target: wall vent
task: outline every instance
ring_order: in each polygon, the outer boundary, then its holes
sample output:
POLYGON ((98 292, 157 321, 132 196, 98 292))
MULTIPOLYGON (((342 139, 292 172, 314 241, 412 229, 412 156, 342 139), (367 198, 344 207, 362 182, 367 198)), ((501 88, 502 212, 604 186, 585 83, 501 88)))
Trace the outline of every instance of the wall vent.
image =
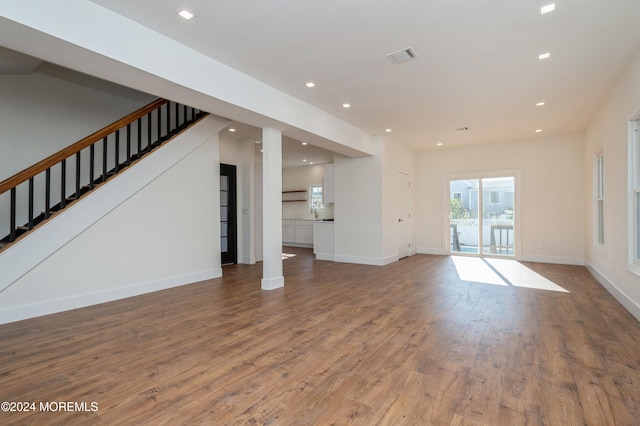
POLYGON ((417 55, 414 50, 410 47, 403 49, 386 55, 388 59, 396 65, 413 60, 417 58, 417 55))

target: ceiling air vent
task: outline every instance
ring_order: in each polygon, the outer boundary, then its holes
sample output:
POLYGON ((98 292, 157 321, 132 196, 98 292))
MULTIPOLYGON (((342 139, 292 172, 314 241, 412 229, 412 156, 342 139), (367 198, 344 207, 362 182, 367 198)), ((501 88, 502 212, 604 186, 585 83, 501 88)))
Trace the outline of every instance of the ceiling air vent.
POLYGON ((410 47, 404 49, 385 55, 396 65, 413 60, 417 58, 415 51, 410 47))

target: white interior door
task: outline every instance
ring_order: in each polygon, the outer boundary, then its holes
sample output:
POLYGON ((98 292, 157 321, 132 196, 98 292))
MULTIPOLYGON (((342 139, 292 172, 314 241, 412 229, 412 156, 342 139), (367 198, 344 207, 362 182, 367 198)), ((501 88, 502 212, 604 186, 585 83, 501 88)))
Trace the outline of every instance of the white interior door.
POLYGON ((398 258, 403 258, 409 256, 410 252, 411 234, 411 186, 410 175, 399 171, 398 178, 398 258))

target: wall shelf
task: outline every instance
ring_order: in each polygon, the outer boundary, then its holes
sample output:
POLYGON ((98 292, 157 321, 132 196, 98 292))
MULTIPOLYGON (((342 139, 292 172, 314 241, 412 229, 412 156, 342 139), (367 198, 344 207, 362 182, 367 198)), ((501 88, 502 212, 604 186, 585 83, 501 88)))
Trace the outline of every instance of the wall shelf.
POLYGON ((282 203, 283 202, 307 202, 306 198, 298 198, 300 197, 307 193, 307 190, 289 190, 287 191, 282 191, 283 197, 282 203), (288 197, 284 194, 296 194, 291 196, 296 198, 285 198, 288 197))

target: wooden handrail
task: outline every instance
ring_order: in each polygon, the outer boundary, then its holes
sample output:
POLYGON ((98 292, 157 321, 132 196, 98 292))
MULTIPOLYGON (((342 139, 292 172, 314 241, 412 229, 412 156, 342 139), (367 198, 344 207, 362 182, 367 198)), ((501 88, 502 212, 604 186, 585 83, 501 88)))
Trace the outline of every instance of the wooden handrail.
POLYGON ((98 131, 57 152, 35 164, 0 182, 0 195, 59 163, 63 160, 86 148, 145 115, 167 103, 167 99, 158 99, 120 119, 98 131))

